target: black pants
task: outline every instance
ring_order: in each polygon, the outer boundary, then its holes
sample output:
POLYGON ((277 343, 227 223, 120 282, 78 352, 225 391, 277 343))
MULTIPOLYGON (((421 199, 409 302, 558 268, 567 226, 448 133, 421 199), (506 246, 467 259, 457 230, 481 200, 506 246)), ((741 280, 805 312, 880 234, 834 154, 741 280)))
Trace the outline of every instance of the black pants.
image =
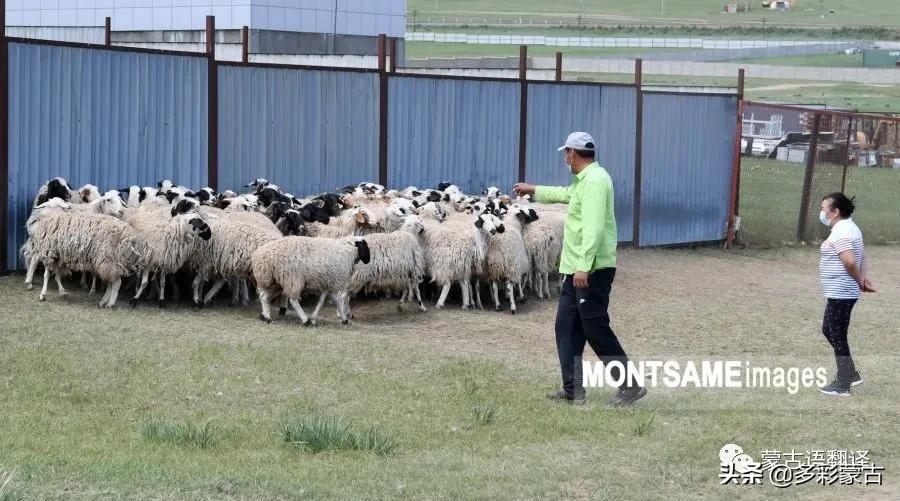
MULTIPOLYGON (((627 356, 610 326, 608 311, 609 297, 616 270, 615 268, 606 268, 590 273, 588 280, 589 288, 581 289, 574 287, 572 276, 566 276, 560 296, 555 326, 557 347, 562 375, 563 387, 566 393, 572 395, 583 395, 584 391, 582 383, 582 356, 586 341, 604 364, 616 360, 627 366, 627 356)), ((619 376, 613 372, 610 377, 618 380, 619 376)))
POLYGON ((855 365, 852 359, 848 342, 848 330, 852 311, 857 299, 832 299, 828 298, 822 325, 822 332, 833 348, 835 356, 837 368, 836 380, 838 385, 844 388, 848 388, 856 373, 855 365))

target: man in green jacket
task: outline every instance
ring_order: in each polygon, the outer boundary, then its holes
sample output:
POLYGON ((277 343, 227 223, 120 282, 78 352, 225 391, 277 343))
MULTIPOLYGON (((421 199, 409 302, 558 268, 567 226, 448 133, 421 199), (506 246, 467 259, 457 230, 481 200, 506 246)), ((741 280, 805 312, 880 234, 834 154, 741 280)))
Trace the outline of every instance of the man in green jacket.
MULTIPOLYGON (((512 188, 519 195, 533 194, 537 202, 569 204, 564 233, 564 242, 559 271, 564 278, 555 325, 557 347, 561 368, 563 387, 560 391, 549 394, 548 398, 580 405, 585 402, 585 391, 582 385, 582 355, 586 341, 604 364, 617 360, 626 368, 628 357, 610 326, 608 311, 609 297, 616 270, 617 231, 614 210, 613 183, 607 171, 595 162, 595 144, 593 138, 585 132, 574 132, 558 150, 565 152, 565 162, 574 176, 571 185, 567 187, 536 186, 520 182, 512 188)), ((624 383, 608 403, 615 406, 628 406, 646 395, 646 389, 626 375, 624 383)), ((610 375, 613 380, 618 380, 621 376, 615 366, 610 375)))

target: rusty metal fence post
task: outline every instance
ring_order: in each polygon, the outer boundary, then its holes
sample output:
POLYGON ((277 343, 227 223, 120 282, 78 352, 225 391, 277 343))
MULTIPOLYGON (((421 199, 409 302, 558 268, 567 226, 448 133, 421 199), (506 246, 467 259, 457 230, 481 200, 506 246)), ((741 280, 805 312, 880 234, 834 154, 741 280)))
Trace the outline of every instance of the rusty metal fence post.
POLYGON ((111 46, 111 17, 105 17, 104 32, 104 46, 111 46))
POLYGON ((518 181, 523 183, 526 179, 527 132, 527 111, 528 93, 527 70, 527 45, 520 46, 519 59, 520 102, 519 152, 518 181))
POLYGON ((851 116, 848 120, 847 134, 847 138, 845 146, 845 151, 843 168, 842 172, 841 191, 842 193, 846 191, 846 185, 849 162, 850 157, 851 137, 853 130, 853 117, 851 116))
POLYGON ((642 139, 643 117, 642 71, 642 59, 639 58, 635 60, 635 68, 634 83, 636 90, 635 154, 634 177, 634 197, 633 220, 633 231, 632 244, 634 248, 640 248, 641 195, 642 177, 642 139))
POLYGON ((387 186, 388 182, 388 128, 389 124, 388 115, 388 88, 389 82, 388 78, 386 58, 387 42, 385 34, 380 34, 377 39, 377 51, 379 82, 379 157, 378 172, 379 184, 387 186))
POLYGON ((0 115, 0 165, 0 234, 3 238, 0 242, 0 274, 5 274, 7 270, 8 246, 8 213, 9 199, 8 195, 9 177, 8 141, 9 121, 8 97, 9 81, 8 46, 6 35, 6 9, 5 0, 0 0, 0 115))
POLYGON ((812 186, 812 180, 817 160, 818 140, 822 115, 820 112, 814 114, 811 134, 806 161, 806 166, 803 183, 800 208, 798 217, 797 232, 796 237, 798 242, 802 242, 806 240, 807 221, 809 216, 809 208, 812 186))
POLYGON ((208 185, 215 190, 218 190, 218 66, 216 61, 215 44, 215 16, 206 16, 206 55, 208 59, 208 87, 207 91, 208 99, 208 185))
POLYGON ((555 82, 562 82, 562 52, 556 52, 555 57, 555 82))
POLYGON ((241 32, 242 54, 242 63, 249 63, 249 42, 250 44, 249 35, 249 30, 248 26, 243 26, 241 32))
POLYGON ((727 230, 725 247, 727 249, 731 248, 735 237, 737 218, 739 214, 740 173, 741 165, 741 146, 743 122, 743 109, 744 93, 745 73, 744 69, 739 69, 738 78, 738 97, 736 111, 736 130, 734 140, 732 166, 732 177, 730 189, 729 206, 729 214, 727 224, 727 230))

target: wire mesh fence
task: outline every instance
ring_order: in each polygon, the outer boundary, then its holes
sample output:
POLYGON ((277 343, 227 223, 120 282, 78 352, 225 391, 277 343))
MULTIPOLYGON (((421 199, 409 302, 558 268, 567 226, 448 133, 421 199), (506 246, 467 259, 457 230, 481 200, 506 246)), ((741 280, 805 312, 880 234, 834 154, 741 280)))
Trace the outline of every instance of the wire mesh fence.
POLYGON ((833 192, 842 192, 856 199, 857 209, 853 216, 869 243, 896 243, 900 241, 900 117, 864 115, 839 111, 748 102, 744 108, 742 127, 740 186, 737 206, 740 223, 736 236, 739 243, 760 247, 819 242, 828 236, 828 229, 818 221, 822 198, 833 192))

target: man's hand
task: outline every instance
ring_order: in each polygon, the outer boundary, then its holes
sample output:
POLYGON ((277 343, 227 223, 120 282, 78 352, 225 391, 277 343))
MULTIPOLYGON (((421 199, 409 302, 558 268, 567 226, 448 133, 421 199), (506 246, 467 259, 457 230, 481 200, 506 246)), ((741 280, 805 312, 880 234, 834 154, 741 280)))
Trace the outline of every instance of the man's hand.
POLYGON ((513 190, 517 195, 522 196, 535 193, 535 186, 527 183, 521 182, 523 183, 517 183, 513 186, 513 190))
POLYGON ((576 271, 573 277, 573 283, 576 288, 588 288, 588 272, 576 271))
POLYGON ((870 279, 866 278, 865 278, 861 286, 861 291, 864 292, 868 292, 872 293, 876 292, 876 290, 873 285, 873 284, 870 279))

